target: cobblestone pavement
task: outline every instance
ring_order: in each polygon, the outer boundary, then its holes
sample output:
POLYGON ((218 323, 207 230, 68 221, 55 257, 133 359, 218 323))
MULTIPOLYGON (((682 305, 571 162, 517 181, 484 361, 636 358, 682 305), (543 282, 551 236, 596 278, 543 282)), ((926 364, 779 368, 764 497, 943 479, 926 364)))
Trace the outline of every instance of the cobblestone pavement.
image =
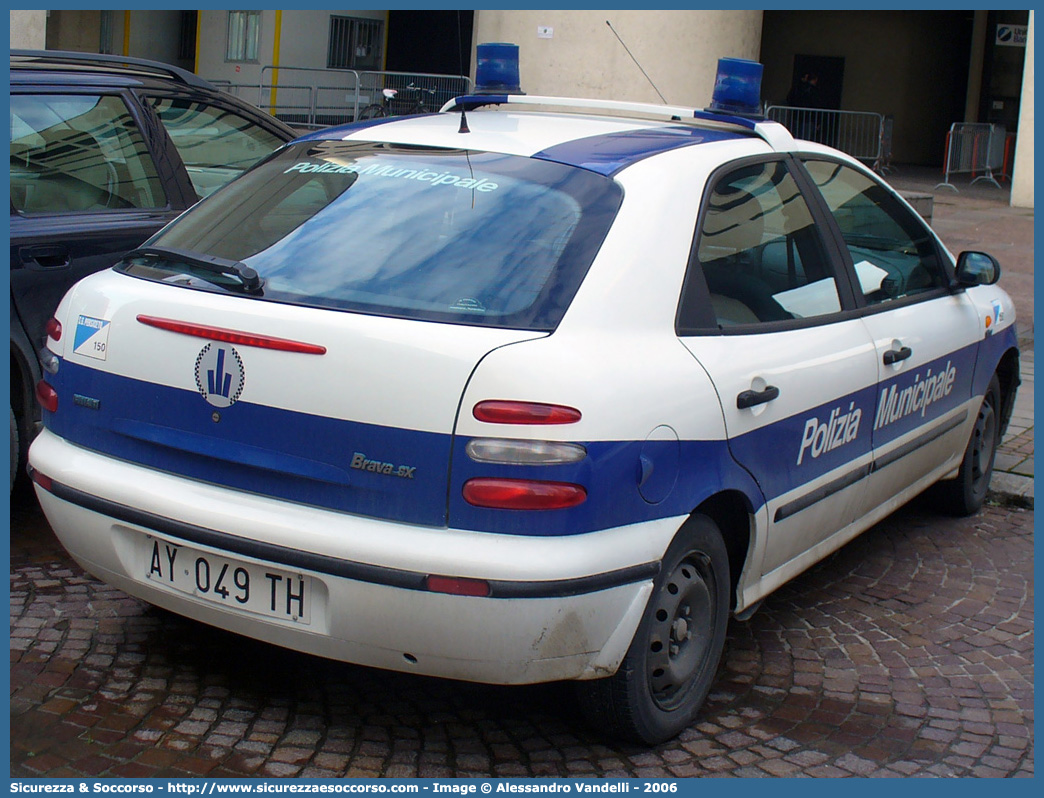
POLYGON ((568 685, 498 688, 387 673, 313 658, 236 637, 149 607, 84 575, 61 551, 33 502, 15 503, 12 531, 11 756, 13 776, 235 777, 250 776, 639 776, 1033 776, 1033 511, 994 505, 970 520, 941 518, 919 503, 902 510, 770 597, 749 622, 731 624, 724 665, 697 724, 670 743, 650 750, 606 742, 582 725, 568 685))

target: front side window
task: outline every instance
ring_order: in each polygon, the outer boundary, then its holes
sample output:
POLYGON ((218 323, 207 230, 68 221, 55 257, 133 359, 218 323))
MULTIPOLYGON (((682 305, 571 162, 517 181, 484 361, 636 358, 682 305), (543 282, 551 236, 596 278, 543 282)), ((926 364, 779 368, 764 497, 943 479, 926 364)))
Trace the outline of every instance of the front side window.
POLYGON ((848 166, 829 161, 807 160, 804 164, 823 196, 840 230, 853 262, 860 290, 869 306, 917 295, 947 286, 948 281, 933 238, 925 225, 896 199, 892 193, 872 178, 848 166))
POLYGON ((697 258, 705 279, 716 322, 721 329, 822 316, 842 310, 837 286, 811 215, 795 181, 783 162, 759 162, 735 169, 716 180, 707 203, 697 246, 697 258))
POLYGON ((165 207, 166 198, 153 161, 139 130, 122 99, 117 96, 64 95, 28 95, 12 94, 10 99, 11 201, 17 212, 50 214, 165 207))
POLYGON ((184 163, 196 193, 201 198, 209 195, 283 144, 279 137, 246 118, 223 108, 188 98, 163 97, 151 99, 153 105, 184 163))
POLYGON ((226 60, 232 62, 256 62, 258 58, 261 24, 261 11, 228 11, 226 51, 226 60))
POLYGON ((586 273, 619 207, 622 191, 613 180, 587 171, 541 160, 486 153, 341 141, 294 143, 199 204, 149 242, 150 254, 130 260, 123 270, 138 276, 210 290, 237 290, 236 265, 220 275, 165 250, 187 251, 253 267, 264 282, 260 299, 408 318, 537 330, 554 330, 586 273))

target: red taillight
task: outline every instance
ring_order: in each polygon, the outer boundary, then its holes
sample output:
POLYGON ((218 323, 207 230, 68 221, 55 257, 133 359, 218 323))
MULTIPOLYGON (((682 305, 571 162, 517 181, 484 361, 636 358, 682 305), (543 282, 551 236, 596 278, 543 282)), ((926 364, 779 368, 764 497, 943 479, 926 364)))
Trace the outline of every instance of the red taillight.
POLYGON ((47 321, 45 329, 47 336, 56 341, 60 341, 62 334, 62 325, 56 318, 52 317, 47 321))
POLYGON ((52 413, 56 413, 58 406, 58 395, 54 388, 45 381, 41 380, 36 384, 36 397, 40 405, 45 409, 52 413))
POLYGON ((138 314, 137 319, 140 323, 173 332, 233 344, 297 353, 323 355, 328 350, 324 346, 285 339, 248 333, 221 328, 138 314))
POLYGON ((30 469, 30 478, 43 489, 49 492, 53 492, 53 483, 52 479, 35 469, 30 469))
POLYGON ((477 420, 489 423, 510 424, 571 424, 581 420, 580 410, 566 406, 529 402, 498 400, 486 400, 476 404, 473 409, 473 415, 477 420))
POLYGON ((430 575, 425 578, 425 586, 429 591, 449 594, 466 596, 485 597, 490 595, 490 587, 488 582, 476 579, 430 575))
POLYGON ((475 506, 495 509, 542 510, 563 509, 579 505, 585 501, 587 496, 586 490, 581 486, 569 483, 499 478, 476 478, 467 481, 463 487, 463 498, 470 504, 475 506))

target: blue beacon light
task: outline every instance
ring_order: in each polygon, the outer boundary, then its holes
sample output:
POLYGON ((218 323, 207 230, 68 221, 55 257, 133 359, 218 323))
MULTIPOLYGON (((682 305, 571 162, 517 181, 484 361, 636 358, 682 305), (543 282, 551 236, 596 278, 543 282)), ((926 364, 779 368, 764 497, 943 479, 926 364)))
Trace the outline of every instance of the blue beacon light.
POLYGON ((519 46, 511 43, 484 43, 477 45, 476 85, 473 94, 478 95, 501 94, 525 94, 521 91, 519 76, 519 46))
POLYGON ((761 114, 761 85, 763 65, 755 61, 735 58, 719 58, 718 63, 717 74, 709 111, 749 116, 761 114))

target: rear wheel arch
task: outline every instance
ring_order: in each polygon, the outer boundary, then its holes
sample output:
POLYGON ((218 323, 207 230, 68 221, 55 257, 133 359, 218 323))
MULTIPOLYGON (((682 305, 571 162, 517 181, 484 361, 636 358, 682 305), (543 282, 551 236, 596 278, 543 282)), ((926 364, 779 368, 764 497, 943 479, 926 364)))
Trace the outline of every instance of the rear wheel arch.
POLYGON ((36 412, 33 395, 34 377, 29 364, 12 338, 10 358, 10 391, 9 395, 11 428, 11 482, 12 486, 25 461, 28 447, 35 424, 36 412))
POLYGON ((1018 349, 1013 348, 1005 352, 1000 361, 995 372, 999 382, 1001 397, 1000 434, 1002 439, 1012 414, 1018 386, 1021 384, 1020 371, 1020 354, 1018 349))
POLYGON ((12 338, 10 357, 10 406, 19 422, 20 426, 27 430, 32 427, 35 414, 34 399, 35 377, 31 365, 27 360, 26 356, 12 338))
POLYGON ((645 611, 626 654, 615 674, 606 678, 575 682, 575 690, 582 710, 591 726, 611 735, 647 745, 655 745, 670 739, 692 724, 716 676, 723 651, 729 615, 730 593, 728 556, 723 536, 712 518, 700 512, 693 513, 680 528, 664 554, 645 611))
POLYGON ((716 494, 702 502, 690 515, 705 515, 715 522, 720 532, 728 553, 730 576, 730 610, 736 610, 736 589, 749 554, 752 540, 752 521, 753 509, 748 498, 738 491, 730 490, 716 494))
POLYGON ((12 297, 10 305, 10 405, 19 421, 30 427, 37 413, 34 404, 35 386, 41 375, 38 358, 34 347, 22 325, 12 297))

